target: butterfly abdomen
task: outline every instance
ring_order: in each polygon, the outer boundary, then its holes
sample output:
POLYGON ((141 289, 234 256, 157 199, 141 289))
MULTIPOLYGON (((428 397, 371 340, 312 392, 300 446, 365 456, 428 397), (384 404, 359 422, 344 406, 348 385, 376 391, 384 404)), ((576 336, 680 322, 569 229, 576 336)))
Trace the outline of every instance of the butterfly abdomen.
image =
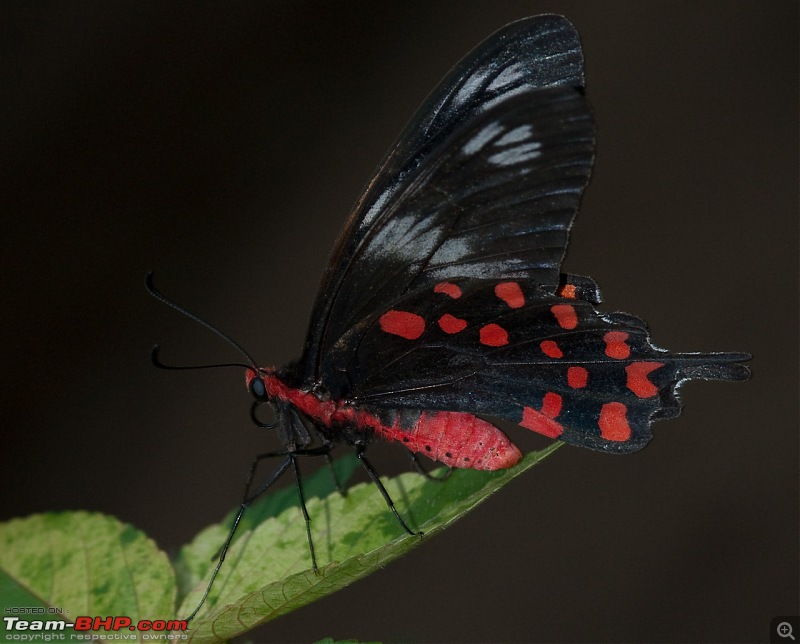
MULTIPOLYGON (((512 466, 522 458, 521 452, 502 432, 491 424, 469 413, 444 411, 367 409, 346 401, 320 398, 313 392, 289 386, 275 372, 262 372, 261 377, 270 400, 290 403, 312 421, 324 426, 330 435, 338 438, 360 434, 367 440, 374 434, 386 440, 400 443, 412 452, 423 454, 448 466, 485 470, 503 469, 512 466)), ((248 374, 248 385, 253 376, 251 370, 248 374)))
POLYGON ((501 431, 488 422, 468 413, 448 411, 391 410, 365 411, 357 412, 356 421, 372 428, 376 434, 387 440, 399 442, 412 452, 419 453, 452 467, 491 470, 507 468, 517 463, 522 457, 521 452, 501 431))

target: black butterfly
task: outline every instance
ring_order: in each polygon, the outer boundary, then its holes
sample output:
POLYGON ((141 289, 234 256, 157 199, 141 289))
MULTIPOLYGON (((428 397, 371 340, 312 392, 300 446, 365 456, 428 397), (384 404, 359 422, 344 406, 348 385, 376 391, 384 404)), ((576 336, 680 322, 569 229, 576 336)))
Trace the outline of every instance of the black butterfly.
MULTIPOLYGON (((749 377, 746 353, 674 354, 650 345, 646 324, 632 315, 598 313, 599 291, 592 279, 560 273, 569 232, 593 162, 594 127, 584 92, 583 59, 577 31, 565 18, 546 14, 512 23, 488 38, 455 67, 426 100, 379 167, 348 219, 319 288, 302 359, 276 371, 261 368, 248 356, 247 384, 258 404, 271 404, 284 449, 264 455, 283 459, 276 472, 243 500, 242 509, 291 467, 296 473, 304 512, 297 460, 298 455, 327 455, 337 442, 351 444, 402 526, 408 529, 363 453, 376 434, 453 467, 496 469, 512 466, 522 454, 500 430, 476 414, 503 419, 568 443, 614 453, 638 451, 651 439, 651 421, 679 415, 678 386, 687 379, 743 380, 749 377)), ((220 565, 234 532, 221 550, 220 565)))

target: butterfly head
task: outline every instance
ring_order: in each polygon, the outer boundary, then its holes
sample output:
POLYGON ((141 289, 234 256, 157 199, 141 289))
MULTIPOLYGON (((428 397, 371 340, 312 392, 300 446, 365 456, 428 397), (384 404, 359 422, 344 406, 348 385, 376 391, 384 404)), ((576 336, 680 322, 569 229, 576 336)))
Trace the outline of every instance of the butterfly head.
POLYGON ((263 428, 272 428, 276 426, 279 413, 275 403, 279 401, 279 395, 275 390, 275 386, 279 382, 273 369, 252 367, 246 369, 245 380, 247 388, 254 400, 251 409, 251 418, 256 425, 263 428), (265 421, 262 406, 267 405, 270 420, 265 421))
POLYGON ((247 367, 245 374, 245 382, 248 390, 257 402, 261 403, 270 402, 273 397, 269 390, 268 382, 275 377, 274 370, 265 368, 247 367))

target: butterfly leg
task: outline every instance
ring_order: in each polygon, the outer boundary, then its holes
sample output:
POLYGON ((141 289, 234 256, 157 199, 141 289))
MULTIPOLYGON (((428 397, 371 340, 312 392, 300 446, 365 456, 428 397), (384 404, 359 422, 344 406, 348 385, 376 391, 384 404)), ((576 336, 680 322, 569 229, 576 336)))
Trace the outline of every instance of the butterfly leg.
MULTIPOLYGON (((334 443, 329 442, 316 447, 277 451, 261 455, 256 458, 264 458, 274 456, 286 456, 290 462, 294 471, 300 505, 304 520, 312 563, 312 567, 315 574, 319 572, 313 540, 310 527, 311 521, 307 508, 302 483, 302 478, 297 460, 297 455, 308 456, 324 456, 330 461, 329 452, 334 443)), ((267 488, 263 488, 247 499, 247 503, 251 502, 267 488)), ((248 488, 258 461, 257 459, 248 480, 248 488)))
POLYGON ((325 458, 328 465, 334 482, 339 493, 343 497, 347 497, 347 490, 342 484, 337 475, 333 465, 333 460, 329 453, 325 454, 325 458))
POLYGON ((307 510, 303 491, 301 475, 295 454, 289 455, 294 470, 300 504, 304 519, 307 536, 312 562, 312 567, 315 574, 319 574, 313 541, 310 526, 311 521, 307 510))
MULTIPOLYGON (((254 494, 250 494, 250 490, 257 467, 261 460, 279 455, 271 452, 256 456, 251 467, 245 486, 245 491, 238 511, 235 517, 227 538, 215 557, 217 562, 205 591, 198 605, 186 619, 187 622, 192 620, 203 606, 209 594, 224 561, 227 553, 243 515, 250 503, 263 493, 282 476, 294 461, 293 455, 287 455, 272 475, 261 484, 254 494)), ((303 509, 305 512, 305 506, 303 502, 303 509)), ((312 550, 312 561, 313 559, 313 548, 312 550)))
POLYGON ((364 467, 373 483, 377 486, 386 503, 393 514, 404 530, 410 535, 420 536, 424 533, 412 531, 405 522, 397 511, 391 498, 374 469, 364 456, 364 445, 356 445, 356 455, 364 467))
POLYGON ((347 491, 346 489, 339 479, 333 465, 333 460, 330 455, 330 451, 335 445, 316 424, 311 424, 311 426, 321 443, 323 448, 327 450, 324 454, 325 459, 331 473, 335 485, 339 494, 343 497, 347 497, 347 491))
POLYGON ((453 467, 448 467, 446 472, 439 476, 435 476, 425 469, 414 452, 408 451, 409 455, 416 471, 428 479, 435 482, 442 482, 448 479, 453 471, 453 467))

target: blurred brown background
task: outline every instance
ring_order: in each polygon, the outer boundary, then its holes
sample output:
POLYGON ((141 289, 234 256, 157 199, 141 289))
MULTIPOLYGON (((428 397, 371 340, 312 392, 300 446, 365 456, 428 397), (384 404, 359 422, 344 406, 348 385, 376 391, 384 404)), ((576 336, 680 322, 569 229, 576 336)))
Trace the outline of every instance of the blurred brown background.
MULTIPOLYGON (((754 379, 747 384, 691 383, 682 391, 687 407, 681 419, 656 425, 656 439, 645 451, 622 459, 567 447, 446 532, 370 578, 258 630, 256 641, 310 642, 325 636, 392 642, 527 641, 766 641, 771 617, 798 612, 798 420, 797 3, 785 1, 671 2, 552 2, 258 3, 183 4, 135 1, 1 4, 0 12, 0 211, 2 218, 2 518, 52 510, 91 508, 131 521, 172 552, 236 504, 251 456, 266 445, 247 417, 249 399, 238 372, 164 373, 150 367, 149 347, 159 341, 164 359, 187 364, 237 359, 222 342, 149 298, 142 287, 145 271, 155 270, 161 289, 231 334, 264 363, 283 363, 299 353, 318 279, 347 211, 380 158, 421 100, 453 63, 491 32, 512 20, 542 12, 560 12, 572 20, 583 37, 590 97, 598 124, 598 158, 566 262, 568 271, 592 275, 604 290, 606 310, 625 310, 649 320, 656 344, 676 350, 739 350, 754 353, 754 379)), ((395 449, 378 448, 375 458, 383 472, 396 472, 407 462, 395 449)), ((512 436, 527 446, 538 444, 522 430, 512 436)))

